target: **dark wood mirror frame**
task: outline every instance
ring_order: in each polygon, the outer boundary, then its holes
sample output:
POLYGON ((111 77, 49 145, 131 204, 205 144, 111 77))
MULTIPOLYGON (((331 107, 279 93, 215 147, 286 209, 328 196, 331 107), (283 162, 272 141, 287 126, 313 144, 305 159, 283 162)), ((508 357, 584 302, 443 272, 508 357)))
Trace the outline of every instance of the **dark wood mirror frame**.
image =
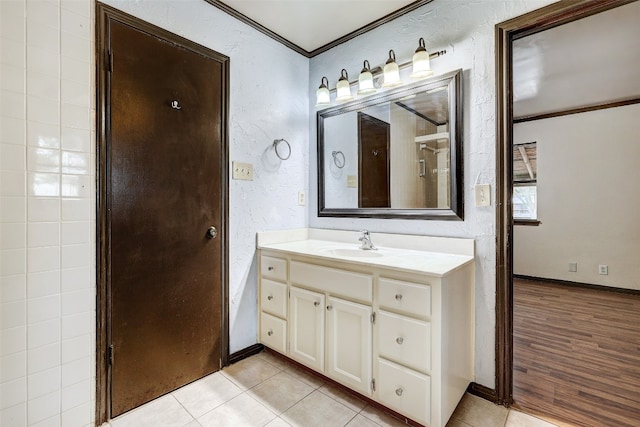
POLYGON ((444 220, 464 220, 463 167, 463 109, 462 70, 456 70, 445 74, 433 77, 359 100, 349 102, 317 112, 317 148, 318 170, 318 217, 345 217, 444 220), (450 150, 450 208, 414 209, 372 208, 327 208, 325 204, 325 185, 324 120, 337 115, 358 110, 387 101, 404 97, 419 90, 424 91, 446 86, 449 90, 449 129, 451 145, 450 150))

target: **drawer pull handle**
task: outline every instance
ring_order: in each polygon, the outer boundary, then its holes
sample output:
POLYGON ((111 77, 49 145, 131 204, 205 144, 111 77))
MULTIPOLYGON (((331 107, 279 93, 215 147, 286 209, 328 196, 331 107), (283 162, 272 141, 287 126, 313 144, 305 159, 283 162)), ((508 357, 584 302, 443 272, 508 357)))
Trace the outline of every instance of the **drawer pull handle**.
POLYGON ((399 344, 399 345, 403 343, 403 341, 404 341, 402 337, 398 337, 396 340, 397 344, 399 344))
POLYGON ((403 389, 400 387, 395 390, 396 395, 398 396, 402 396, 403 392, 403 389))
POLYGON ((268 266, 268 271, 273 271, 274 269, 274 267, 272 266, 268 266))
POLYGON ((267 333, 268 336, 272 336, 273 335, 273 331, 271 330, 270 329, 267 333))
POLYGON ((395 297, 396 300, 398 301, 402 300, 403 297, 402 294, 396 294, 395 297))
POLYGON ((273 300, 273 296, 271 295, 270 295, 266 298, 270 301, 273 300))
POLYGON ((314 304, 315 307, 317 307, 321 304, 320 303, 319 301, 315 301, 314 304))
POLYGON ((326 307, 328 311, 330 311, 334 308, 330 305, 329 305, 326 307))

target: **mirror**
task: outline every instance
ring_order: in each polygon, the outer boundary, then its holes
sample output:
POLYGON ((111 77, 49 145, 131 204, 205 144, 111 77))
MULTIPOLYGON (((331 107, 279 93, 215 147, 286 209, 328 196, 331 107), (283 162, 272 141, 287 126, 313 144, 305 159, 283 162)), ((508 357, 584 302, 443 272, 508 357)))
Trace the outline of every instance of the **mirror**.
POLYGON ((415 83, 317 112, 318 138, 318 215, 322 217, 365 217, 463 220, 462 119, 462 70, 426 79, 415 83))

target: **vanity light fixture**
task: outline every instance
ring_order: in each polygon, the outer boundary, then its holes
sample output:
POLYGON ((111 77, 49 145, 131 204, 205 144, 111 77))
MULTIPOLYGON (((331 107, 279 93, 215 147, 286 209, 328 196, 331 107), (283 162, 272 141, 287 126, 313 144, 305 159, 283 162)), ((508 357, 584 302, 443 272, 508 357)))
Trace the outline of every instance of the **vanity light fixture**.
POLYGON ((344 102, 353 100, 353 97, 351 93, 350 83, 349 83, 347 70, 342 68, 341 72, 341 76, 337 83, 336 90, 336 101, 340 102, 344 102))
POLYGON ((376 88, 374 87, 373 76, 372 71, 371 73, 370 65, 368 60, 364 60, 363 68, 358 78, 358 89, 357 93, 359 96, 374 93, 376 92, 376 88))
POLYGON ((328 88, 329 83, 327 78, 323 76, 321 80, 321 84, 316 93, 317 102, 316 103, 316 107, 320 107, 327 106, 331 104, 330 97, 330 92, 328 88))
POLYGON ((383 69, 384 83, 383 81, 382 87, 392 87, 397 86, 402 84, 399 72, 399 68, 396 62, 395 53, 392 49, 389 52, 389 58, 386 63, 383 69))
MULTIPOLYGON (((377 66, 372 70, 368 60, 364 60, 362 69, 357 80, 358 85, 357 96, 365 96, 377 92, 376 82, 382 73, 382 88, 391 88, 404 84, 400 77, 400 70, 413 66, 410 76, 413 80, 422 79, 433 75, 430 65, 430 59, 436 58, 446 54, 446 49, 430 54, 426 51, 424 38, 420 37, 419 45, 414 54, 412 60, 397 65, 395 53, 393 49, 389 51, 389 57, 383 68, 377 66)), ((357 81, 349 82, 346 69, 342 69, 341 74, 335 89, 329 89, 329 83, 327 77, 322 77, 321 84, 316 93, 316 108, 321 109, 332 105, 330 93, 335 90, 336 94, 335 102, 346 102, 354 99, 351 90, 351 83, 355 84, 357 81)))

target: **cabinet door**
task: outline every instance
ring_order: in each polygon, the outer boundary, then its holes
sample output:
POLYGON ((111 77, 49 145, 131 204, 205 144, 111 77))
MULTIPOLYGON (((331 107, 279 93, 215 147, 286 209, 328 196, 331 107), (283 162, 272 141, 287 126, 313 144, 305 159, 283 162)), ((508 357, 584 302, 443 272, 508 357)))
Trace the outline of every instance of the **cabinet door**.
POLYGON ((324 322, 325 298, 323 294, 294 287, 290 288, 290 316, 289 321, 290 335, 290 341, 289 356, 299 362, 309 367, 322 372, 324 369, 324 322))
POLYGON ((372 359, 372 326, 371 321, 372 307, 332 297, 327 298, 327 375, 339 382, 364 394, 371 395, 372 359))

